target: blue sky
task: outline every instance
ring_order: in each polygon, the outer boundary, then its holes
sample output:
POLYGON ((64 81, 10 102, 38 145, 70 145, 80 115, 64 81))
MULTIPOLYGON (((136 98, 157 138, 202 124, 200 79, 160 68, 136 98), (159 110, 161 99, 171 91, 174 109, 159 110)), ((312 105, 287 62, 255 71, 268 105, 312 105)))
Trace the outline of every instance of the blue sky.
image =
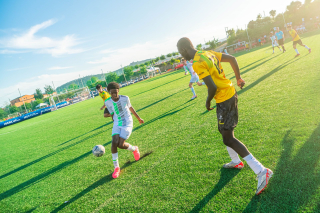
POLYGON ((126 65, 134 61, 143 60, 176 51, 176 43, 179 38, 185 36, 189 37, 194 44, 203 43, 215 37, 221 39, 225 37, 225 27, 232 28, 244 28, 249 21, 255 19, 259 13, 268 15, 270 10, 275 9, 277 13, 284 12, 291 0, 271 0, 267 1, 253 0, 235 0, 219 1, 215 0, 189 1, 170 1, 166 0, 160 1, 100 1, 96 0, 86 1, 81 0, 73 1, 38 1, 34 0, 24 1, 14 1, 0 0, 0 106, 4 105, 8 100, 19 96, 18 87, 22 94, 33 94, 36 88, 42 88, 53 81, 56 87, 78 77, 93 74, 101 73, 101 69, 106 72, 118 69, 121 64, 126 65))

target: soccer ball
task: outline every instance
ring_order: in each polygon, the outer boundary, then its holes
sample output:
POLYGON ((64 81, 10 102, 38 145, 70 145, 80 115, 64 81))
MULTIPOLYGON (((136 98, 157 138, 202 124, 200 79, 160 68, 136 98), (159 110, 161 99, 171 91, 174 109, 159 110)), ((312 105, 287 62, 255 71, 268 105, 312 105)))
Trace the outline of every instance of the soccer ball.
POLYGON ((104 146, 100 145, 96 145, 92 150, 93 155, 97 157, 101 157, 105 152, 105 150, 104 146))

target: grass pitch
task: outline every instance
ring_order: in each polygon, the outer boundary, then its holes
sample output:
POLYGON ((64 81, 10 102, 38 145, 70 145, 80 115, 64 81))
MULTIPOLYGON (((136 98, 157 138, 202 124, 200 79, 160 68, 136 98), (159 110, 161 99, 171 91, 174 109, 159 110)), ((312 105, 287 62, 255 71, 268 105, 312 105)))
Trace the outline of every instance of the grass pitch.
MULTIPOLYGON (((159 76, 119 90, 121 94, 129 96, 133 106, 146 123, 141 126, 134 117, 134 129, 128 143, 139 146, 142 158, 136 163, 132 153, 126 150, 119 150, 119 162, 122 170, 119 179, 112 179, 113 166, 110 150, 112 124, 110 119, 103 118, 103 111, 99 110, 103 103, 100 97, 80 103, 4 128, 0 130, 0 212, 267 212, 320 211, 320 114, 319 110, 320 100, 319 82, 320 78, 320 35, 317 31, 302 35, 303 42, 313 49, 310 55, 304 47, 297 47, 302 55, 298 58, 294 58, 295 53, 289 40, 285 45, 287 52, 283 54, 276 49, 273 55, 270 45, 255 49, 248 53, 236 54, 246 86, 242 91, 237 87, 239 98, 239 123, 234 133, 263 164, 275 172, 267 189, 259 196, 255 196, 256 184, 255 175, 247 165, 241 171, 222 169, 222 165, 230 160, 217 128, 216 112, 205 110, 206 86, 195 87, 198 98, 189 102, 192 94, 187 85, 191 77, 180 70, 159 76), (99 158, 92 156, 91 149, 98 144, 103 144, 106 148, 106 154, 99 158)), ((223 64, 227 76, 236 85, 234 73, 229 65, 223 64)))

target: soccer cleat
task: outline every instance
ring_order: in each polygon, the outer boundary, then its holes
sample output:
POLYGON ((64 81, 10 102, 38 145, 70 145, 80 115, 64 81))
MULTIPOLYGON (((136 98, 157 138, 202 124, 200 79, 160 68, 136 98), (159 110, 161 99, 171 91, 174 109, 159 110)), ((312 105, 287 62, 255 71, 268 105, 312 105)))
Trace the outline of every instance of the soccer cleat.
POLYGON ((194 96, 190 99, 193 100, 198 97, 196 96, 194 96))
POLYGON ((138 161, 140 158, 140 154, 139 150, 137 146, 135 146, 135 151, 133 151, 133 154, 136 161, 138 161))
POLYGON ((298 54, 294 57, 299 57, 301 55, 299 54, 298 54))
POLYGON ((118 178, 120 174, 120 167, 116 167, 113 174, 112 175, 113 178, 118 178))
POLYGON ((311 53, 311 48, 309 48, 309 53, 311 53))
POLYGON ((257 188, 256 195, 259 195, 266 187, 269 182, 270 178, 272 177, 273 173, 270 169, 267 168, 258 175, 257 176, 258 184, 257 188))
POLYGON ((243 162, 238 163, 234 163, 232 160, 231 162, 223 165, 223 168, 231 168, 242 169, 244 166, 243 162))

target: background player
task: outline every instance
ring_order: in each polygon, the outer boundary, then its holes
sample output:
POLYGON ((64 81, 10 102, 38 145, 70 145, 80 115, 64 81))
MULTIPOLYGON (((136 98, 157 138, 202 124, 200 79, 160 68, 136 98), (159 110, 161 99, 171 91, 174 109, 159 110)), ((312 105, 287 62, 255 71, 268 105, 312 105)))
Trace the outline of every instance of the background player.
POLYGON ((300 54, 296 48, 296 45, 299 44, 301 46, 306 47, 304 48, 308 49, 309 53, 311 53, 311 48, 310 48, 306 45, 303 44, 302 41, 297 33, 294 29, 293 30, 291 25, 288 25, 287 27, 289 31, 289 34, 292 36, 293 40, 293 47, 295 50, 297 54, 295 57, 301 56, 300 55, 300 54))
POLYGON ((113 115, 114 122, 112 132, 112 144, 111 148, 113 163, 115 168, 112 177, 115 178, 119 177, 120 169, 118 159, 118 153, 117 148, 126 149, 133 152, 135 160, 137 161, 140 159, 140 155, 139 150, 137 146, 133 146, 126 142, 124 142, 128 139, 132 132, 133 125, 133 121, 131 113, 137 118, 140 124, 144 123, 144 120, 139 117, 139 116, 131 105, 130 100, 128 96, 119 95, 119 91, 120 87, 118 83, 112 82, 108 84, 107 89, 111 96, 105 101, 105 105, 110 113, 109 116, 113 115))
POLYGON ((210 103, 213 98, 215 98, 217 105, 218 128, 223 138, 223 141, 226 146, 232 161, 224 165, 225 168, 243 168, 243 164, 239 159, 238 154, 243 158, 258 177, 258 184, 256 194, 260 194, 266 187, 273 173, 270 169, 266 168, 248 151, 247 147, 234 136, 234 129, 238 122, 238 110, 237 103, 238 97, 235 89, 230 80, 225 78, 225 74, 220 62, 228 62, 234 70, 238 85, 241 89, 245 84, 245 80, 241 79, 239 67, 236 59, 232 56, 211 51, 197 51, 190 40, 184 37, 178 41, 177 45, 179 53, 187 60, 193 59, 193 67, 195 72, 199 74, 199 78, 203 79, 208 88, 208 95, 206 103, 206 109, 211 110, 214 108, 210 108, 210 103))
POLYGON ((280 46, 282 46, 283 52, 283 53, 286 52, 284 45, 284 33, 278 29, 280 28, 278 27, 276 28, 276 32, 275 34, 279 43, 280 46))
MULTIPOLYGON (((99 83, 96 87, 97 91, 98 89, 99 95, 103 100, 105 102, 110 96, 107 92, 103 90, 102 86, 99 83)), ((102 110, 105 108, 104 113, 104 117, 110 117, 110 114, 108 110, 105 105, 105 104, 99 109, 102 110)))
POLYGON ((194 71, 192 67, 192 63, 188 61, 183 58, 181 60, 184 66, 183 66, 185 70, 185 75, 189 72, 191 76, 191 81, 190 79, 189 87, 191 90, 193 94, 193 97, 190 99, 192 100, 196 98, 197 96, 193 87, 193 83, 197 83, 199 85, 197 86, 202 86, 204 83, 205 82, 201 83, 199 81, 199 77, 194 71))
POLYGON ((273 32, 270 32, 270 38, 272 42, 273 53, 274 55, 274 47, 277 46, 281 52, 281 49, 278 44, 277 41, 276 37, 275 36, 274 34, 273 36, 273 32))

